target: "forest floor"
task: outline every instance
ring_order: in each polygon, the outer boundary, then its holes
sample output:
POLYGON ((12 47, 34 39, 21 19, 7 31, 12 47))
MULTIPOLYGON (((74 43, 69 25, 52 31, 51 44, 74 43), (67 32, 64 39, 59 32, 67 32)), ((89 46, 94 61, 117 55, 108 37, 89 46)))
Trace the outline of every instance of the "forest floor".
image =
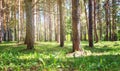
POLYGON ((64 48, 60 47, 59 48, 59 44, 55 42, 40 42, 36 43, 35 48, 36 49, 30 50, 25 50, 26 48, 26 46, 21 44, 22 45, 19 45, 14 42, 4 42, 1 44, 0 45, 0 71, 120 71, 120 41, 112 42, 107 42, 103 41, 98 43, 95 43, 95 47, 93 48, 89 48, 88 46, 88 42, 83 41, 81 44, 81 46, 85 54, 79 57, 74 57, 76 56, 70 57, 66 55, 71 51, 72 51, 72 43, 70 42, 65 42, 65 44, 64 48))

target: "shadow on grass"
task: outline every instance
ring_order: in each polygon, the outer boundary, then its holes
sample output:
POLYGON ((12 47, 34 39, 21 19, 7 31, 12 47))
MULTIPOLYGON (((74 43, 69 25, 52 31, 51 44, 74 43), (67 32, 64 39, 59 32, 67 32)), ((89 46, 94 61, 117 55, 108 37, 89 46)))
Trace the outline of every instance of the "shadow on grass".
MULTIPOLYGON (((111 54, 105 55, 94 56, 92 55, 88 56, 84 56, 76 58, 68 58, 64 56, 66 53, 70 51, 72 46, 70 45, 68 45, 63 48, 59 47, 59 45, 55 43, 54 44, 48 43, 42 43, 35 45, 35 49, 31 50, 26 50, 25 51, 26 47, 25 45, 19 45, 19 46, 12 43, 9 45, 6 43, 2 43, 4 44, 0 45, 0 64, 3 68, 2 70, 4 71, 5 66, 6 67, 9 68, 10 66, 11 70, 16 71, 19 69, 23 71, 27 71, 27 69, 39 71, 41 70, 42 71, 44 70, 49 71, 60 71, 58 70, 65 71, 75 71, 73 70, 82 71, 116 71, 120 70, 120 55, 111 54), (55 56, 55 53, 60 53, 58 52, 62 52, 64 55, 62 56, 59 55, 55 56), (5 45, 6 44, 8 45, 5 45)), ((120 49, 120 48, 110 48, 106 46, 107 47, 101 47, 97 45, 98 46, 94 46, 96 47, 92 49, 86 46, 83 46, 85 50, 91 50, 89 51, 97 53, 101 52, 105 52, 116 51, 120 49), (101 48, 96 48, 99 47, 101 48)), ((1 67, 0 66, 0 71, 1 69, 1 67)))
POLYGON ((72 47, 70 46, 65 47, 67 46, 64 47, 60 47, 59 44, 56 43, 52 44, 48 42, 46 43, 42 43, 35 45, 35 48, 31 50, 27 50, 26 47, 26 45, 17 45, 16 43, 12 42, 5 42, 0 45, 0 50, 1 54, 3 52, 9 52, 7 51, 13 52, 17 52, 27 54, 37 52, 43 54, 51 54, 62 51, 68 52, 72 49, 70 48, 66 48, 68 47, 72 47))
POLYGON ((113 45, 113 47, 106 46, 102 46, 102 47, 98 45, 92 48, 88 47, 89 46, 84 46, 85 51, 86 50, 90 50, 92 52, 97 53, 110 52, 114 52, 112 51, 117 52, 120 50, 120 47, 115 47, 115 49, 113 45))

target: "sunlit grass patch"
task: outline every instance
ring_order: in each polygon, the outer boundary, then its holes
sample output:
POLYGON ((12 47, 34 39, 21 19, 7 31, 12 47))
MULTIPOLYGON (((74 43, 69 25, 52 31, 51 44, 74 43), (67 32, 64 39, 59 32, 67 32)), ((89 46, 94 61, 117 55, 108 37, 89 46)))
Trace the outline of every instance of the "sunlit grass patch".
POLYGON ((59 46, 59 43, 53 42, 37 42, 37 44, 35 44, 35 49, 31 50, 26 50, 26 45, 17 45, 16 42, 12 42, 8 43, 9 42, 3 42, 0 46, 0 71, 5 71, 9 70, 16 71, 28 71, 32 70, 39 71, 45 71, 43 70, 50 71, 57 71, 61 70, 66 71, 75 71, 73 70, 80 71, 119 71, 120 69, 120 43, 119 41, 113 42, 103 42, 95 43, 95 44, 94 48, 89 48, 88 46, 88 42, 83 41, 81 44, 82 49, 86 52, 83 56, 77 57, 66 57, 66 54, 72 51, 72 43, 67 41, 66 43, 65 41, 65 45, 63 48, 59 46))

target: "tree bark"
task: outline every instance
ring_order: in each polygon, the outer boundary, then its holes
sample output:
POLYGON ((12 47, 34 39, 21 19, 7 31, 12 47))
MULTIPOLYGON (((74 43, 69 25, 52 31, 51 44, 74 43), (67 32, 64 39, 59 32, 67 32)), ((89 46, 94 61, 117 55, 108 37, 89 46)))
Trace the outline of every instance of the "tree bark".
POLYGON ((38 33, 37 30, 38 23, 37 22, 37 5, 36 4, 37 0, 33 0, 34 8, 34 26, 35 28, 34 32, 35 36, 35 43, 37 40, 37 36, 38 38, 37 33, 38 33))
POLYGON ((92 12, 93 5, 92 7, 92 0, 89 0, 89 29, 88 33, 89 43, 89 47, 93 47, 93 18, 92 14, 93 10, 92 12))
POLYGON ((63 47, 64 45, 64 27, 63 20, 63 16, 62 9, 63 11, 62 6, 62 0, 59 0, 58 4, 59 2, 59 10, 60 16, 59 14, 60 18, 60 46, 63 47))
POLYGON ((116 26, 116 19, 115 21, 116 17, 116 8, 115 10, 116 4, 115 6, 116 1, 114 0, 112 0, 112 41, 116 41, 117 39, 116 26))
POLYGON ((98 0, 98 16, 99 28, 99 39, 102 40, 102 27, 101 14, 101 5, 100 0, 98 0))
POLYGON ((0 44, 2 41, 2 29, 3 17, 3 9, 2 11, 3 8, 2 4, 3 6, 2 1, 3 0, 0 0, 0 44))
POLYGON ((57 5, 58 3, 57 8, 57 18, 56 31, 57 31, 56 34, 57 38, 57 42, 60 43, 60 20, 59 13, 60 15, 59 8, 59 0, 57 0, 57 5))
POLYGON ((81 50, 80 47, 80 20, 79 22, 80 18, 80 11, 79 4, 79 0, 72 0, 72 30, 73 38, 72 43, 73 41, 73 52, 81 50))
POLYGON ((17 27, 16 22, 16 1, 14 4, 14 20, 15 18, 14 24, 15 22, 14 31, 14 41, 17 41, 17 30, 16 25, 17 27))
POLYGON ((27 49, 33 49, 34 47, 34 29, 33 18, 32 13, 33 15, 32 8, 32 0, 24 0, 25 4, 26 12, 26 37, 27 45, 27 49))
POLYGON ((108 20, 109 14, 108 10, 109 4, 109 0, 107 0, 105 4, 105 13, 106 25, 106 31, 105 40, 108 41, 109 39, 109 34, 108 36, 109 32, 108 34, 109 30, 109 18, 108 20))
POLYGON ((52 23, 51 19, 52 21, 51 16, 51 4, 50 0, 48 0, 49 12, 48 18, 49 22, 49 41, 52 41, 52 33, 53 35, 52 28, 52 23))
POLYGON ((21 0, 17 0, 19 1, 18 10, 19 8, 19 12, 18 16, 19 14, 18 25, 18 44, 20 42, 21 34, 21 25, 20 27, 21 23, 21 0))
POLYGON ((97 15, 96 8, 97 10, 96 0, 94 0, 94 32, 96 44, 98 42, 98 38, 97 29, 96 30, 97 26, 96 23, 97 25, 97 15))
POLYGON ((86 5, 86 0, 84 0, 84 4, 85 10, 85 16, 87 28, 88 31, 89 20, 88 22, 88 15, 86 5))

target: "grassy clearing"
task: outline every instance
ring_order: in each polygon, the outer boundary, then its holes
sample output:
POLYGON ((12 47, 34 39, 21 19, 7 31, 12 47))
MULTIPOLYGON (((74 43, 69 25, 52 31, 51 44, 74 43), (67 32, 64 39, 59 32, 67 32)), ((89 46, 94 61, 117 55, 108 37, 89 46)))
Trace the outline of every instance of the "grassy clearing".
POLYGON ((66 42, 64 48, 60 47, 59 48, 59 44, 55 42, 39 42, 35 45, 35 49, 33 50, 26 50, 25 51, 26 47, 25 45, 18 45, 14 42, 8 42, 10 43, 5 42, 1 44, 0 45, 0 71, 120 71, 120 42, 118 41, 114 42, 102 42, 96 43, 94 48, 92 49, 88 47, 87 42, 82 42, 82 49, 87 53, 83 56, 79 57, 66 57, 66 54, 70 52, 72 50, 72 46, 71 42, 66 42))

